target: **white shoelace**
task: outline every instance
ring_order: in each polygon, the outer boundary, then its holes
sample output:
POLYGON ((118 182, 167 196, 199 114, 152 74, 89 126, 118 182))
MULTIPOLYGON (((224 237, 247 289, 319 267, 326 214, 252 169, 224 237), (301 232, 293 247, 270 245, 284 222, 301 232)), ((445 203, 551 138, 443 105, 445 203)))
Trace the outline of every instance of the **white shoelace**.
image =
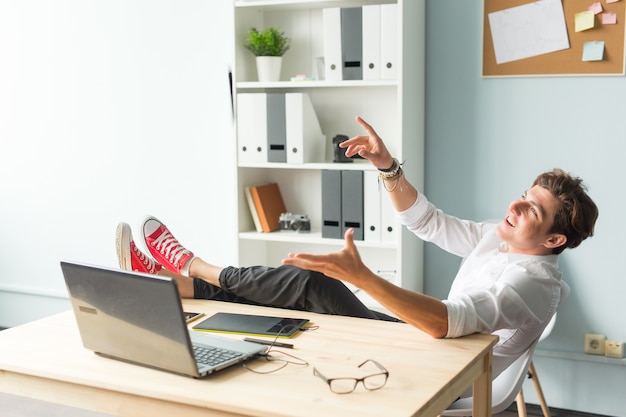
POLYGON ((186 249, 166 230, 152 243, 161 254, 171 263, 178 268, 178 263, 181 257, 186 254, 192 253, 186 249))
MULTIPOLYGON (((134 243, 135 242, 131 242, 131 247, 133 252, 134 251, 140 262, 142 262, 147 268, 149 272, 150 273, 154 273, 156 268, 156 265, 154 261, 146 256, 143 252, 140 251, 134 243)), ((132 265, 132 260, 131 263, 132 265)))

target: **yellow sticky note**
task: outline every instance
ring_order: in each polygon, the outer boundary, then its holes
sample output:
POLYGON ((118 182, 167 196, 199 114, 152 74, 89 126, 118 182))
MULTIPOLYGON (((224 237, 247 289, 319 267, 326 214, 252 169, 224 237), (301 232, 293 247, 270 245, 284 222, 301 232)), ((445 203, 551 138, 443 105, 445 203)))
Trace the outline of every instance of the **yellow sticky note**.
POLYGON ((575 14, 575 32, 585 31, 594 27, 595 21, 595 15, 593 11, 584 11, 575 14))

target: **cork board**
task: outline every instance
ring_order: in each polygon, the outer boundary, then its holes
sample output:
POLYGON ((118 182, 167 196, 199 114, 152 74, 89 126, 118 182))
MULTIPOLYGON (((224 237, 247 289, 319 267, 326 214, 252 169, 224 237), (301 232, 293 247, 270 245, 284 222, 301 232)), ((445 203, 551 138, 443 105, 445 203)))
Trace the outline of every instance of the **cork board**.
POLYGON ((532 3, 527 0, 484 0, 483 57, 483 76, 488 77, 510 76, 553 75, 624 75, 624 30, 626 21, 625 6, 626 0, 609 3, 605 0, 562 0, 566 28, 569 41, 569 48, 543 54, 501 63, 497 63, 493 39, 488 14, 532 3), (593 16, 594 27, 587 30, 576 32, 575 17, 577 13, 585 11, 594 3, 600 3, 604 12, 616 13, 616 24, 602 24, 602 12, 593 16), (583 61, 583 53, 585 42, 604 41, 604 49, 602 60, 596 61, 583 61))

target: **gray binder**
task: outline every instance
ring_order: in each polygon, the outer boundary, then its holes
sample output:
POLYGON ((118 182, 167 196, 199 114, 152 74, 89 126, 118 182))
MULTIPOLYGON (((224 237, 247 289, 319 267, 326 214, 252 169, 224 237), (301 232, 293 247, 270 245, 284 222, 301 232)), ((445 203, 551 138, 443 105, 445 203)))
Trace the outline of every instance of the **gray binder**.
POLYGON ((363 180, 363 171, 341 171, 341 186, 342 190, 341 197, 341 208, 342 228, 341 235, 343 235, 348 228, 354 228, 354 240, 364 240, 364 235, 363 180))
POLYGON ((268 152, 268 162, 287 162, 286 143, 286 138, 285 93, 272 93, 267 95, 267 130, 268 152))
POLYGON ((355 7, 353 8, 341 8, 341 40, 342 62, 343 66, 342 75, 343 80, 363 80, 362 58, 363 54, 362 35, 362 7, 355 7))
POLYGON ((335 170, 322 170, 321 174, 322 176, 322 237, 327 238, 342 239, 341 209, 341 196, 342 190, 341 171, 335 170))

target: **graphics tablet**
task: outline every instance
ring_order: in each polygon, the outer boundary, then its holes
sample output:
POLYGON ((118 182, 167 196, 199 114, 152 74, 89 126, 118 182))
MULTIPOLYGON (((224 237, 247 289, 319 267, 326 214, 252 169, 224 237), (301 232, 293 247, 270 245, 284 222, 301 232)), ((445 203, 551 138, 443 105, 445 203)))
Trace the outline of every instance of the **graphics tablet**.
POLYGON ((193 330, 228 333, 247 334, 265 336, 291 337, 310 321, 306 319, 252 315, 232 313, 217 313, 193 326, 193 330))

